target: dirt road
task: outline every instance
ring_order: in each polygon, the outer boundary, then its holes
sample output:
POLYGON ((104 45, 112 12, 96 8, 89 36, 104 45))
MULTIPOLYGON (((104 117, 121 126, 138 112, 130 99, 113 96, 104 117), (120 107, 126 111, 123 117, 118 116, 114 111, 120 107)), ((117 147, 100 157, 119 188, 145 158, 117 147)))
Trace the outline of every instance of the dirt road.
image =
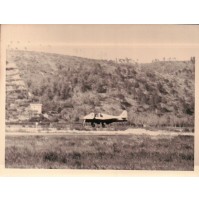
POLYGON ((37 130, 21 131, 11 131, 7 130, 6 133, 6 135, 142 135, 159 136, 174 136, 183 135, 194 136, 194 133, 190 132, 176 132, 172 131, 158 130, 154 131, 141 128, 136 128, 134 129, 128 129, 124 131, 88 131, 70 130, 55 130, 48 130, 50 131, 42 130, 37 130))

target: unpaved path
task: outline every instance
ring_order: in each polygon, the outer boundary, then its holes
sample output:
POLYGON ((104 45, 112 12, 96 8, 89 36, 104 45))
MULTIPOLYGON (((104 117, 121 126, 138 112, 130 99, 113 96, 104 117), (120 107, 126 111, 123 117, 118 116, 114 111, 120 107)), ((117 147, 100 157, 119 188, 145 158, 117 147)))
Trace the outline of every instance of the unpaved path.
POLYGON ((138 128, 134 128, 136 129, 128 129, 124 131, 87 131, 69 130, 62 130, 58 131, 56 130, 48 131, 36 130, 28 132, 28 131, 21 132, 13 131, 12 132, 6 131, 6 135, 11 135, 15 136, 20 135, 60 135, 141 135, 158 136, 175 136, 182 135, 182 136, 186 135, 190 136, 194 136, 194 133, 190 132, 177 132, 171 131, 159 130, 155 131, 138 128))

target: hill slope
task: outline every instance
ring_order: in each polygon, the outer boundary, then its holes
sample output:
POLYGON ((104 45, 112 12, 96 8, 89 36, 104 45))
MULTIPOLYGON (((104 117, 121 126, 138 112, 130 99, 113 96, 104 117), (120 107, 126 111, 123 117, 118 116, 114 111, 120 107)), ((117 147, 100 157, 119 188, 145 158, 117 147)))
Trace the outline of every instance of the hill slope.
MULTIPOLYGON (((79 121, 80 117, 93 111, 117 115, 125 108, 129 114, 129 119, 131 123, 139 124, 162 125, 193 125, 194 113, 194 89, 195 67, 194 63, 190 61, 163 61, 145 64, 120 64, 113 61, 97 60, 55 54, 14 50, 9 50, 7 53, 7 62, 14 62, 18 67, 20 76, 25 83, 27 89, 33 96, 28 101, 35 102, 41 102, 43 105, 43 112, 46 113, 54 112, 54 121, 63 121, 70 122, 79 121)), ((11 111, 9 105, 6 112, 11 111)))

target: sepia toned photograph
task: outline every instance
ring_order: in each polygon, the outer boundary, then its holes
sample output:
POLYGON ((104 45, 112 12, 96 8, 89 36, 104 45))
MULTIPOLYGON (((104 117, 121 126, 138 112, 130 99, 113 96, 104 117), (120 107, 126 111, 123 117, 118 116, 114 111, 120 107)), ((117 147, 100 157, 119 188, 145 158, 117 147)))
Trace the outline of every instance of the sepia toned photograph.
POLYGON ((199 46, 199 27, 192 25, 1 25, 2 37, 5 60, 3 68, 5 73, 5 169, 55 169, 90 170, 141 170, 194 171, 195 131, 195 80, 196 58, 199 46))

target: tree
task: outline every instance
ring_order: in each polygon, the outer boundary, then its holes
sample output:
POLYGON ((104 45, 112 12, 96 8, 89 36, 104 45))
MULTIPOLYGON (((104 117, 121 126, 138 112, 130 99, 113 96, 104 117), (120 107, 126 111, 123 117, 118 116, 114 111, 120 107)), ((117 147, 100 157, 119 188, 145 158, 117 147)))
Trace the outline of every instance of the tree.
POLYGON ((195 57, 191 57, 190 60, 194 65, 195 63, 195 57))
POLYGON ((30 80, 27 81, 28 88, 30 88, 32 84, 32 81, 30 80))
POLYGON ((53 98, 53 93, 50 87, 49 89, 48 87, 47 91, 47 95, 50 100, 54 99, 53 98))
POLYGON ((69 98, 70 96, 71 98, 70 92, 70 88, 67 86, 63 84, 62 84, 60 92, 61 99, 63 99, 64 100, 69 98))

